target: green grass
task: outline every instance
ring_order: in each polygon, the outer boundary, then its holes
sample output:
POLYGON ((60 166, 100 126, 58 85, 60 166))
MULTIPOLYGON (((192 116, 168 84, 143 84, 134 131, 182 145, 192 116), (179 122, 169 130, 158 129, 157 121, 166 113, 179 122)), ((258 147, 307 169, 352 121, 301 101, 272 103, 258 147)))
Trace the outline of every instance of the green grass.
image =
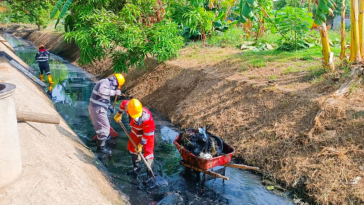
POLYGON ((271 75, 267 78, 270 80, 272 80, 272 81, 277 79, 277 76, 273 75, 271 75))
MULTIPOLYGON (((207 43, 208 45, 224 47, 236 47, 239 45, 243 44, 247 41, 251 42, 255 41, 255 37, 251 35, 250 39, 246 39, 245 37, 246 33, 243 28, 237 27, 235 27, 230 29, 225 32, 215 32, 207 39, 207 43)), ((259 40, 265 41, 270 44, 276 44, 276 42, 280 39, 280 35, 267 32, 259 40)))
MULTIPOLYGON (((251 69, 267 67, 268 65, 271 67, 278 67, 282 66, 286 68, 281 73, 285 75, 292 73, 296 73, 306 69, 308 72, 306 79, 310 81, 321 76, 325 71, 321 65, 320 58, 322 58, 322 51, 321 44, 317 41, 319 44, 309 48, 300 50, 287 52, 287 51, 272 50, 264 51, 254 51, 242 50, 241 52, 234 54, 225 54, 224 51, 215 51, 215 53, 205 53, 202 49, 201 42, 191 43, 187 46, 194 49, 186 57, 193 59, 203 59, 208 62, 216 62, 227 59, 234 63, 241 63, 241 67, 237 69, 240 72, 245 72, 251 69)), ((219 33, 215 32, 212 36, 207 39, 207 43, 211 46, 223 46, 234 47, 245 42, 244 35, 245 31, 241 28, 235 27, 223 33, 219 33)), ((273 34, 268 31, 260 40, 264 41, 276 47, 276 43, 281 36, 278 34, 273 34)), ((331 50, 334 54, 334 58, 335 62, 339 62, 338 56, 339 57, 341 48, 339 44, 335 44, 335 46, 331 46, 331 50)), ((329 33, 330 39, 340 39, 340 32, 330 30, 329 33)), ((312 32, 312 35, 319 39, 319 32, 312 32)), ((350 40, 350 35, 347 35, 347 40, 350 40)))
POLYGON ((317 47, 312 47, 307 49, 301 50, 299 50, 295 52, 290 52, 274 50, 264 51, 247 51, 242 54, 237 54, 233 56, 232 57, 232 58, 236 58, 240 61, 244 62, 245 66, 251 65, 253 67, 260 67, 264 65, 265 67, 266 62, 280 62, 285 63, 294 61, 299 60, 303 60, 308 64, 315 62, 319 62, 313 57, 319 57, 322 55, 321 52, 321 47, 315 46, 317 47))
POLYGON ((252 79, 261 79, 263 77, 259 76, 256 76, 252 75, 254 76, 250 76, 247 78, 252 79))
POLYGON ((267 64, 267 62, 263 59, 255 59, 252 61, 251 62, 252 67, 257 68, 265 67, 267 64))
POLYGON ((321 82, 324 79, 323 74, 327 73, 326 72, 325 68, 324 68, 321 66, 312 66, 305 69, 308 71, 308 75, 304 78, 307 82, 308 81, 312 80, 312 84, 313 83, 321 82))
POLYGON ((225 32, 214 32, 211 36, 211 37, 207 39, 207 44, 210 45, 224 47, 230 46, 231 47, 235 47, 245 41, 244 36, 245 32, 246 33, 243 29, 244 28, 237 27, 229 29, 225 32))
POLYGON ((290 66, 288 67, 284 69, 283 68, 282 74, 285 75, 291 74, 294 73, 298 73, 302 71, 302 69, 293 67, 294 66, 290 66))
MULTIPOLYGON (((336 30, 328 30, 329 36, 329 37, 331 40, 332 42, 334 39, 338 39, 341 40, 341 35, 340 31, 336 30)), ((346 44, 350 44, 347 42, 350 42, 350 31, 347 30, 346 33, 346 44)))
POLYGON ((315 84, 323 82, 325 79, 323 75, 316 77, 311 80, 311 84, 315 84))

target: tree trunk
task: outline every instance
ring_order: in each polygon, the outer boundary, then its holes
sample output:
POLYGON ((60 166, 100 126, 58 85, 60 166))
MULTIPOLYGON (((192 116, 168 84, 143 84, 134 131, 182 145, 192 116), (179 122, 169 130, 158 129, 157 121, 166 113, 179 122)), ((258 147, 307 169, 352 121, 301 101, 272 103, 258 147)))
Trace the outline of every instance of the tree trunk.
POLYGON ((332 72, 335 71, 335 68, 333 60, 333 55, 330 49, 329 39, 327 30, 326 23, 323 23, 321 26, 320 31, 322 46, 323 51, 324 63, 325 67, 329 67, 332 72))
POLYGON ((41 29, 41 28, 39 24, 37 24, 38 30, 39 32, 41 29))
POLYGON ((342 0, 341 18, 341 49, 340 58, 341 60, 345 58, 346 56, 346 39, 345 22, 345 8, 346 10, 345 0, 342 0))
POLYGON ((204 49, 205 48, 206 42, 206 34, 204 29, 201 35, 202 40, 203 44, 204 49))
POLYGON ((360 0, 359 17, 359 42, 360 52, 361 56, 359 57, 363 58, 364 50, 364 43, 363 39, 364 33, 363 27, 364 29, 364 13, 363 15, 364 9, 364 0, 360 0))
POLYGON ((360 62, 361 60, 360 48, 359 37, 359 15, 358 0, 351 0, 351 26, 352 24, 351 31, 351 37, 352 37, 351 41, 352 41, 350 49, 351 54, 350 57, 350 61, 353 62, 360 62))

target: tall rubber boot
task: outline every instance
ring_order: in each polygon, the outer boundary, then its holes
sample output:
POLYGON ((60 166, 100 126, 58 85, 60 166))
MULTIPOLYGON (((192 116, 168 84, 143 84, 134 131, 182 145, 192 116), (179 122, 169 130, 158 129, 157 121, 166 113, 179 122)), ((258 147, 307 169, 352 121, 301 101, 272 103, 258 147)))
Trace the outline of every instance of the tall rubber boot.
MULTIPOLYGON (((151 171, 150 173, 149 169, 147 169, 147 181, 146 179, 145 183, 148 188, 154 188, 156 185, 156 181, 153 177, 151 171)), ((152 166, 154 160, 152 159, 146 159, 147 162, 151 168, 152 169, 153 169, 152 166)))
POLYGON ((44 75, 43 74, 39 74, 39 76, 42 82, 45 82, 44 77, 44 75))
POLYGON ((138 175, 141 169, 140 164, 140 160, 141 160, 139 155, 135 154, 132 154, 133 169, 127 172, 128 175, 138 175))
POLYGON ((49 88, 47 92, 47 93, 51 100, 52 100, 52 94, 53 84, 51 84, 50 83, 49 88))
POLYGON ((99 158, 101 158, 105 156, 111 156, 112 153, 110 149, 109 151, 105 146, 106 144, 106 140, 100 140, 98 138, 96 143, 97 145, 96 153, 100 154, 99 155, 99 158))
POLYGON ((50 73, 49 75, 46 76, 48 76, 48 80, 50 84, 54 84, 53 80, 52 82, 52 77, 50 73))

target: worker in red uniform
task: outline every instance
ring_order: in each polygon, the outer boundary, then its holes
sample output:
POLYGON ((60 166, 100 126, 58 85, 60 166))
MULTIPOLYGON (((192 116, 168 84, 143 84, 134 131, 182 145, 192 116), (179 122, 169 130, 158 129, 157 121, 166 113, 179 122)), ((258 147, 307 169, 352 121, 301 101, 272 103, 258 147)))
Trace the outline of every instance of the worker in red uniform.
MULTIPOLYGON (((151 113, 148 109, 144 108, 139 100, 135 99, 121 101, 119 108, 119 110, 114 117, 116 122, 121 122, 122 114, 126 111, 129 118, 131 129, 130 135, 132 139, 138 147, 137 150, 133 145, 129 139, 127 148, 130 152, 132 154, 133 170, 130 171, 129 174, 136 173, 137 175, 140 170, 140 159, 138 153, 144 151, 143 155, 151 168, 153 163, 154 157, 154 138, 155 124, 151 113)), ((152 176, 148 169, 148 181, 151 181, 152 176)))

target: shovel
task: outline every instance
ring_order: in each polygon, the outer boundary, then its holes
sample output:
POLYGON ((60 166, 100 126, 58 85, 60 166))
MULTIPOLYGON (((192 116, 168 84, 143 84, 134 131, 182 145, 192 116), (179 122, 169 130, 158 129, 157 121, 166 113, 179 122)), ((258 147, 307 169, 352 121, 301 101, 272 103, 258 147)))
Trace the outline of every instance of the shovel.
MULTIPOLYGON (((117 95, 115 95, 115 97, 113 105, 113 109, 115 109, 116 99, 117 101, 117 95)), ((109 121, 111 120, 112 114, 110 114, 109 121)))
MULTIPOLYGON (((141 158, 150 172, 151 172, 153 179, 157 179, 156 178, 153 171, 149 165, 141 152, 138 152, 138 154, 141 158)), ((133 140, 128 133, 125 127, 121 121, 118 122, 124 131, 126 135, 127 135, 129 139, 132 143, 136 150, 138 150, 138 148, 134 141, 133 140)))

